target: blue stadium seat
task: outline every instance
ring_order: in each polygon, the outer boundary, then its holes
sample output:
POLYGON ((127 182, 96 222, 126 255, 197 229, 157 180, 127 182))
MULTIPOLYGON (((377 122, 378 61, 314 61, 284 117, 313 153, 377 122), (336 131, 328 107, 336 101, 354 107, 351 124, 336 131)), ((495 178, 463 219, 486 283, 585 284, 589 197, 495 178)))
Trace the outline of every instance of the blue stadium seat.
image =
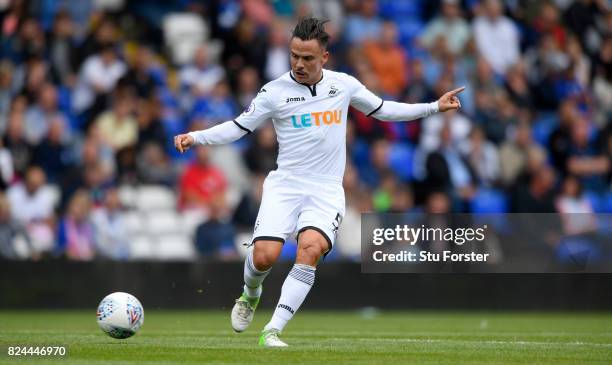
POLYGON ((573 264, 580 266, 590 263, 600 261, 602 257, 601 251, 596 243, 589 239, 582 237, 567 237, 562 239, 557 247, 556 256, 557 260, 562 263, 573 264))
POLYGON ((379 14, 383 17, 389 19, 394 19, 419 18, 421 17, 421 11, 422 7, 421 0, 402 1, 392 0, 380 0, 378 4, 379 8, 379 14))
POLYGON ((495 228, 498 232, 507 232, 511 229, 504 213, 508 213, 508 202, 507 198, 503 192, 493 189, 479 189, 479 190, 469 205, 474 217, 475 223, 482 224, 489 224, 495 228))
POLYGON ((479 189, 476 195, 473 199, 471 203, 471 211, 476 214, 481 213, 506 213, 508 210, 508 204, 507 199, 504 193, 500 191, 493 189, 479 189))
POLYGON ((395 143, 390 146, 389 155, 389 162, 390 166, 400 179, 404 181, 410 181, 413 177, 413 164, 414 148, 411 144, 405 143, 395 143))
POLYGON ((558 125, 559 123, 557 116, 551 113, 550 114, 546 114, 539 117, 533 122, 532 133, 534 140, 540 144, 545 146, 548 142, 548 140, 551 134, 558 125))

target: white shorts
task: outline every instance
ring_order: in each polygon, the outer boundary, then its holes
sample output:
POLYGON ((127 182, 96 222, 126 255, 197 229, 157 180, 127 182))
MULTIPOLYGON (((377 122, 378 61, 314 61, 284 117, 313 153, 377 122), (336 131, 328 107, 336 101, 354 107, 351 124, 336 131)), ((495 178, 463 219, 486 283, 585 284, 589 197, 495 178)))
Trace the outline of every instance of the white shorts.
POLYGON ((338 228, 345 213, 345 198, 341 180, 332 176, 318 175, 301 175, 285 172, 271 171, 264 181, 262 200, 255 225, 252 243, 258 240, 269 240, 283 242, 294 233, 298 234, 307 229, 314 229, 325 237, 331 250, 335 241, 338 228))

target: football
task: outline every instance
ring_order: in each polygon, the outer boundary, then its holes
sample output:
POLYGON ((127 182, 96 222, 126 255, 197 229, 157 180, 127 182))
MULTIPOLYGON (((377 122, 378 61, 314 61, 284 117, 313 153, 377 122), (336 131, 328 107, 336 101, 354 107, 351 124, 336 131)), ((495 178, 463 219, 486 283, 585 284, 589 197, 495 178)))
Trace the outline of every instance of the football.
POLYGON ((137 298, 130 294, 122 292, 116 292, 106 296, 100 303, 97 310, 97 320, 98 324, 102 330, 111 337, 118 339, 124 339, 133 336, 140 328, 144 321, 144 311, 140 302, 137 298))

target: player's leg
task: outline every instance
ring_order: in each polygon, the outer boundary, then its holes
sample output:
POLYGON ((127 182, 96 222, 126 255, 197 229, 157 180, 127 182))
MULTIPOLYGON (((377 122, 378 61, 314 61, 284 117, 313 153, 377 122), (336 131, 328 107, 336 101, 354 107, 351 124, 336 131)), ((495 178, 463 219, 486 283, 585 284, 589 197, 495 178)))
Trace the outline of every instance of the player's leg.
POLYGON ((244 283, 242 295, 237 299, 232 311, 231 317, 233 329, 237 332, 242 332, 248 327, 252 320, 262 292, 262 283, 269 273, 273 265, 277 260, 282 250, 283 242, 278 240, 258 240, 254 242, 253 249, 249 251, 245 260, 244 269, 244 283))
POLYGON ((302 230, 298 236, 298 249, 295 263, 284 283, 281 290, 281 295, 271 320, 265 327, 260 338, 260 345, 270 347, 281 347, 288 346, 277 337, 288 322, 297 311, 305 299, 314 283, 315 278, 316 266, 321 257, 331 248, 330 240, 320 230, 313 227, 302 230))
POLYGON ((335 240, 337 231, 345 211, 344 202, 344 192, 340 181, 326 181, 325 176, 315 181, 304 180, 301 184, 304 191, 311 192, 302 203, 297 225, 298 231, 298 249, 295 263, 283 285, 279 301, 271 320, 266 326, 260 338, 260 344, 267 346, 287 346, 277 337, 301 305, 314 283, 316 267, 321 257, 331 249, 335 240))
POLYGON ((232 327, 237 333, 245 330, 251 322, 262 291, 262 283, 281 253, 283 244, 288 235, 295 230, 300 200, 300 194, 294 189, 290 189, 291 185, 285 183, 286 177, 273 171, 265 180, 262 200, 254 230, 253 249, 249 251, 245 260, 244 271, 244 283, 242 295, 237 299, 231 314, 232 327))

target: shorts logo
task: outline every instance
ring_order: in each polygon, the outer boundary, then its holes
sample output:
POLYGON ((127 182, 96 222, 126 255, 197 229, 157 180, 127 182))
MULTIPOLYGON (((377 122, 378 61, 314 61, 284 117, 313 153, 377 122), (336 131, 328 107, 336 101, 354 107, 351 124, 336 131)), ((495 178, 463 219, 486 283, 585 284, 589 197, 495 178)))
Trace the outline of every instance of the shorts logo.
POLYGON ((284 304, 278 304, 278 308, 282 308, 287 310, 288 311, 292 314, 294 314, 294 310, 290 307, 284 304))
POLYGON ((340 224, 342 220, 340 213, 337 213, 334 222, 332 222, 333 229, 332 230, 335 236, 337 234, 339 227, 340 224))
POLYGON ((250 102, 252 103, 243 111, 243 115, 252 115, 255 110, 255 104, 254 102, 250 102))
POLYGON ((301 102, 306 101, 305 97, 301 96, 303 97, 290 97, 286 98, 286 103, 297 102, 301 102))
POLYGON ((294 115, 290 117, 292 124, 293 128, 306 128, 315 126, 318 127, 325 125, 342 124, 342 110, 334 110, 332 111, 316 112, 308 113, 300 115, 294 115))

